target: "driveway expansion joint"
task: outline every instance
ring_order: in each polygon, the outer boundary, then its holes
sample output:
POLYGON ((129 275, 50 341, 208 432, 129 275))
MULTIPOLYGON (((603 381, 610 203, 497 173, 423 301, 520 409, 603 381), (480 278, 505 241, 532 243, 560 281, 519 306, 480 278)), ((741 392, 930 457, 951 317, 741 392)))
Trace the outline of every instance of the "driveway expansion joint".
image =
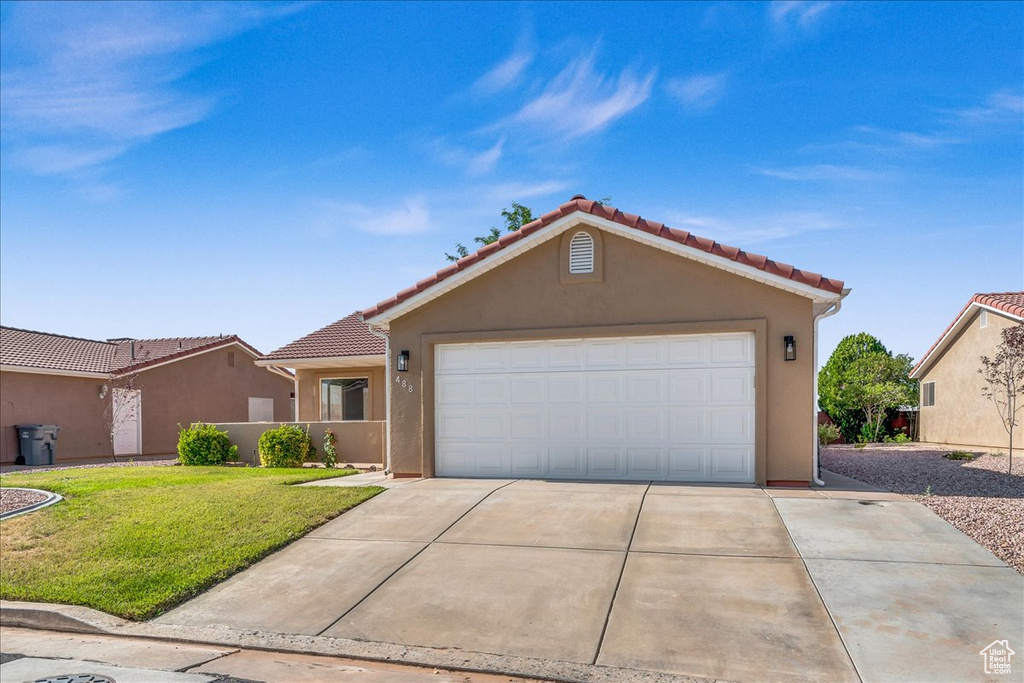
POLYGON ((334 620, 325 628, 319 631, 316 635, 321 636, 335 626, 350 613, 372 596, 393 577, 430 547, 443 535, 485 500, 498 491, 512 484, 514 480, 496 487, 471 506, 422 548, 391 572, 371 590, 334 620))
POLYGON ((596 665, 605 639, 615 601, 622 579, 629 556, 631 548, 642 513, 644 504, 652 484, 649 482, 644 491, 637 513, 616 582, 605 617, 604 622, 594 655, 590 663, 596 665))

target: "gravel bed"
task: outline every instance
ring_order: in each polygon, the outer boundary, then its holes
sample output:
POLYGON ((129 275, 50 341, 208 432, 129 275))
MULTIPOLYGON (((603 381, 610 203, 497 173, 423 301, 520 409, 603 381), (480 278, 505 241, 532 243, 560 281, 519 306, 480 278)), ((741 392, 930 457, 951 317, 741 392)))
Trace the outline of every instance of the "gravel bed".
POLYGON ((168 466, 173 466, 178 464, 177 458, 170 459, 153 459, 133 461, 132 460, 115 462, 76 465, 72 464, 49 467, 6 465, 0 468, 0 474, 8 474, 18 472, 25 472, 30 473, 79 469, 110 467, 168 466))
POLYGON ((40 492, 25 489, 13 488, 0 488, 0 514, 4 514, 8 512, 23 508, 46 500, 49 496, 40 492))
POLYGON ((821 460, 823 468, 890 491, 906 495, 921 503, 1019 571, 1024 575, 1024 452, 1015 455, 1013 473, 1007 473, 1008 461, 1007 456, 981 453, 972 461, 949 460, 941 456, 949 450, 920 445, 890 446, 886 444, 859 449, 848 446, 830 446, 822 449, 821 460))

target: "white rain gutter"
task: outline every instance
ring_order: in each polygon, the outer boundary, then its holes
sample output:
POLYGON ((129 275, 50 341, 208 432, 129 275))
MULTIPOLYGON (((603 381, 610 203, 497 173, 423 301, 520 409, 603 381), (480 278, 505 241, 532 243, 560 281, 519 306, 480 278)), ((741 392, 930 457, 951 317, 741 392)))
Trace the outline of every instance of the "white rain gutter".
POLYGON ((386 378, 385 382, 386 396, 385 433, 385 468, 384 472, 386 475, 391 473, 391 441, 390 437, 391 415, 391 395, 392 391, 391 372, 391 363, 390 336, 381 330, 376 329, 372 323, 367 323, 369 333, 385 341, 385 372, 386 378))
POLYGON ((852 291, 848 288, 842 291, 841 297, 813 319, 813 392, 812 427, 813 454, 812 481, 819 486, 824 486, 825 482, 819 477, 820 465, 819 443, 817 434, 818 420, 818 324, 820 320, 836 314, 841 308, 843 299, 852 291))

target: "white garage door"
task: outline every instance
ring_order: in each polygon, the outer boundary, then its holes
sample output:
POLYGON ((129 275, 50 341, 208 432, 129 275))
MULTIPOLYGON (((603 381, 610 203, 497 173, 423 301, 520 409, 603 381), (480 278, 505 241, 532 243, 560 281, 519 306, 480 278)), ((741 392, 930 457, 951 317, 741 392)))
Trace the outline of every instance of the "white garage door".
POLYGON ((435 353, 436 473, 440 476, 750 482, 754 481, 754 334, 733 333, 437 345, 435 353))

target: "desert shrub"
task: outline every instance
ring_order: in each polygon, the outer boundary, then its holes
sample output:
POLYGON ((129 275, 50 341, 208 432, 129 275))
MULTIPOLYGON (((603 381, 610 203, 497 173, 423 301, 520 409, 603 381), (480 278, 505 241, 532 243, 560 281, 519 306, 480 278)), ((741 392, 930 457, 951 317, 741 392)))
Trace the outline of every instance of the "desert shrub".
POLYGON ((954 460, 965 460, 969 461, 974 459, 975 455, 971 452, 956 450, 958 451, 952 451, 944 454, 943 457, 947 459, 954 460))
POLYGON ((309 433, 294 425, 282 425, 279 427, 265 431, 259 439, 258 446, 261 464, 265 467, 301 467, 309 454, 310 440, 309 433))
POLYGON ((832 423, 826 423, 824 424, 819 424, 817 430, 818 440, 821 445, 826 445, 834 443, 839 440, 841 433, 839 427, 832 423))
POLYGON ((323 444, 323 453, 321 460, 327 469, 335 467, 337 460, 336 441, 336 437, 333 431, 329 428, 325 430, 323 444))
POLYGON ((905 432, 899 431, 894 436, 887 435, 883 438, 883 442, 887 443, 904 444, 911 443, 912 440, 905 432))
POLYGON ((213 425, 200 422, 191 424, 188 428, 183 428, 179 423, 178 459, 181 464, 195 466, 220 465, 227 461, 237 459, 237 446, 231 445, 227 432, 219 430, 213 425))

